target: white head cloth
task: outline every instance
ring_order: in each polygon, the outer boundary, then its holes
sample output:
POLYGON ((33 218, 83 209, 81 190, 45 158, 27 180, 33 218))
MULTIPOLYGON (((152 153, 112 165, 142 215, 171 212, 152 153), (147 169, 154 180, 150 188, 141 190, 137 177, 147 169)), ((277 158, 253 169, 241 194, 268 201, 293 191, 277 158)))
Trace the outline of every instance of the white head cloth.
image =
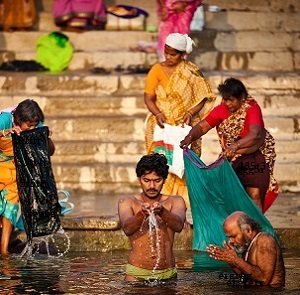
POLYGON ((191 53, 193 49, 193 45, 195 45, 194 41, 186 34, 174 33, 172 33, 167 36, 165 44, 177 50, 184 52, 188 53, 187 54, 191 53))

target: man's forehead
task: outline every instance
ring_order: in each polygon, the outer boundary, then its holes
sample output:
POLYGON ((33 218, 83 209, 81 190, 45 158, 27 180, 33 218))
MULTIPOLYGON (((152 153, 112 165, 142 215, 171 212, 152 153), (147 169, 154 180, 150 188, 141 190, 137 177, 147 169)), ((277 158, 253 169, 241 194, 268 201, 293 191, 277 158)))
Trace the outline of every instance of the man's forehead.
POLYGON ((154 171, 146 171, 142 176, 142 178, 153 179, 161 178, 161 176, 160 176, 154 171))
POLYGON ((235 232, 239 230, 239 227, 236 221, 237 220, 229 220, 225 222, 224 226, 224 230, 227 232, 232 232, 236 231, 235 232))

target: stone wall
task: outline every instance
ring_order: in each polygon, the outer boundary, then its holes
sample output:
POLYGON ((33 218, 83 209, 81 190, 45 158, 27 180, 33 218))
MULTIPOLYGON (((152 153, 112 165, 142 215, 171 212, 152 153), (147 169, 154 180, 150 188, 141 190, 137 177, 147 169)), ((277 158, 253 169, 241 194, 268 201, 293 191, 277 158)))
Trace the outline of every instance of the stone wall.
POLYGON ((245 71, 249 70, 254 71, 265 71, 269 72, 278 71, 299 71, 300 67, 300 2, 295 0, 280 1, 264 0, 258 1, 244 0, 237 1, 231 0, 209 0, 205 2, 209 5, 215 5, 219 7, 220 11, 216 12, 205 11, 205 27, 203 32, 194 32, 193 35, 199 49, 194 51, 193 56, 194 60, 205 70, 216 70, 221 71, 232 70, 245 71))
MULTIPOLYGON (((143 89, 146 76, 112 72, 107 75, 101 75, 90 72, 96 66, 112 69, 119 65, 126 67, 131 64, 153 64, 157 59, 155 54, 129 51, 129 47, 140 41, 154 41, 157 34, 139 31, 90 31, 80 33, 66 32, 75 47, 75 53, 68 71, 59 74, 39 73, 0 73, 0 108, 15 104, 26 97, 31 97, 37 100, 43 108, 57 148, 52 160, 58 187, 83 195, 91 194, 99 196, 99 200, 104 200, 107 195, 136 192, 138 188, 134 169, 136 162, 145 152, 144 145, 144 121, 147 111, 143 101, 143 89)), ((202 69, 216 93, 218 84, 228 77, 233 76, 240 78, 261 105, 266 125, 276 139, 277 159, 275 167, 275 174, 281 185, 283 191, 300 191, 300 185, 300 134, 299 33, 299 21, 300 1, 207 0, 206 5, 216 5, 221 9, 217 12, 211 12, 208 6, 205 12, 206 23, 203 31, 196 31, 191 34, 197 45, 191 57, 202 69)), ((58 29, 54 26, 51 11, 51 0, 38 1, 39 14, 38 31, 26 32, 0 32, 0 49, 4 58, 31 59, 35 57, 35 41, 41 34, 58 29)), ((215 132, 213 131, 204 137, 203 156, 205 161, 210 162, 217 158, 220 151, 215 132)), ((149 24, 155 24, 156 16, 154 1, 143 0, 139 2, 140 7, 147 9, 150 14, 149 24)), ((122 1, 123 4, 133 4, 137 1, 122 1)), ((121 3, 121 1, 109 1, 113 3, 121 3)))

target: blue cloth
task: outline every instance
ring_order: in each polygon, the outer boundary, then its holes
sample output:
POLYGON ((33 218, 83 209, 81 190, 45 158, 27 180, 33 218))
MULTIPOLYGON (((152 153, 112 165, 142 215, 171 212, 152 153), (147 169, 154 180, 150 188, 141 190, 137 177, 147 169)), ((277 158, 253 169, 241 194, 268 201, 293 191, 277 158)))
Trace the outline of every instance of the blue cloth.
POLYGON ((8 129, 12 128, 13 125, 12 120, 12 114, 8 112, 3 112, 1 113, 0 114, 0 130, 8 129))
POLYGON ((0 191, 0 216, 3 216, 7 218, 12 223, 14 227, 20 230, 24 230, 24 226, 23 219, 21 215, 20 209, 20 205, 7 202, 6 198, 5 197, 6 190, 5 189, 0 191))

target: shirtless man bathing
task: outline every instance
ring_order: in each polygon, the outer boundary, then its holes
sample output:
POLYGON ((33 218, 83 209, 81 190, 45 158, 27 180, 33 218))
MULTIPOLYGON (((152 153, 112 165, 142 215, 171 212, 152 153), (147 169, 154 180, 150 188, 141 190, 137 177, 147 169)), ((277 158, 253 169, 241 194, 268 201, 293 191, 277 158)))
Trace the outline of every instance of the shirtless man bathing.
POLYGON ((136 173, 140 183, 142 191, 139 195, 129 196, 120 198, 118 206, 119 217, 123 231, 129 237, 131 248, 128 263, 126 266, 126 275, 125 279, 128 281, 149 280, 166 280, 176 278, 177 274, 175 263, 175 258, 173 252, 173 245, 175 232, 180 232, 184 225, 186 213, 186 207, 183 198, 179 196, 167 196, 160 193, 168 173, 168 168, 167 161, 164 155, 158 154, 150 154, 142 157, 136 167, 136 173))
POLYGON ((223 261, 229 264, 233 270, 237 273, 245 276, 246 284, 257 285, 284 286, 285 280, 285 268, 282 253, 280 247, 275 239, 269 234, 265 232, 261 232, 258 223, 243 212, 237 211, 227 217, 223 225, 224 231, 229 240, 226 244, 224 248, 213 245, 210 245, 207 250, 212 258, 223 261), (236 252, 241 253, 243 257, 239 257, 236 252))

